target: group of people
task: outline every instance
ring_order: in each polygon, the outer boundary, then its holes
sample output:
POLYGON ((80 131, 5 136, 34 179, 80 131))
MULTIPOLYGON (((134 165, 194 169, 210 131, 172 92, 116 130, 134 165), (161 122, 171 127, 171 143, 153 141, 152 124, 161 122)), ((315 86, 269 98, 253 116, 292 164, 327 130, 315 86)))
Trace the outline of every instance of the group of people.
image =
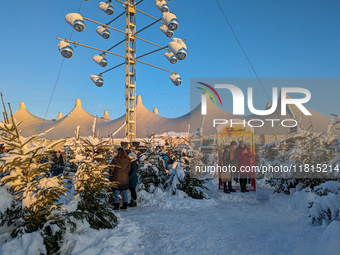
POLYGON ((121 210, 127 210, 128 207, 137 207, 137 196, 136 189, 138 177, 137 178, 137 173, 139 166, 139 162, 136 154, 129 150, 125 150, 122 148, 118 148, 118 155, 113 159, 112 164, 115 165, 114 169, 111 174, 111 181, 118 182, 118 186, 113 190, 114 198, 111 198, 110 201, 116 211, 121 210), (123 203, 120 207, 119 198, 121 192, 123 199, 123 203), (130 190, 131 196, 131 200, 128 204, 128 190, 130 190))
MULTIPOLYGON (((240 176, 239 181, 240 186, 240 190, 242 193, 249 192, 246 188, 247 180, 250 176, 250 172, 245 169, 246 166, 250 166, 250 162, 253 155, 249 148, 245 145, 243 140, 239 141, 239 146, 236 145, 238 144, 234 141, 231 142, 230 147, 229 145, 224 148, 222 159, 223 166, 237 167, 237 171, 240 176)), ((224 192, 228 194, 232 192, 236 192, 232 187, 232 171, 228 171, 224 172, 221 172, 221 179, 223 186, 224 192)), ((230 169, 232 168, 227 168, 230 169)))
MULTIPOLYGON (((129 150, 130 149, 124 150, 122 147, 118 149, 118 153, 116 157, 112 160, 111 164, 116 166, 111 172, 111 176, 110 181, 117 182, 117 187, 113 191, 114 196, 108 201, 113 205, 114 210, 127 210, 128 207, 137 207, 137 196, 136 189, 138 178, 137 173, 139 166, 139 161, 137 155, 129 150), (120 207, 119 198, 119 194, 122 194, 123 199, 123 203, 120 207), (128 198, 127 191, 130 190, 131 196, 131 200, 128 204, 128 198)), ((52 176, 56 176, 62 173, 64 162, 62 153, 58 150, 53 157, 52 176)), ((98 149, 97 154, 102 156, 104 152, 103 149, 98 149)), ((97 162, 101 160, 101 157, 95 159, 97 162)))

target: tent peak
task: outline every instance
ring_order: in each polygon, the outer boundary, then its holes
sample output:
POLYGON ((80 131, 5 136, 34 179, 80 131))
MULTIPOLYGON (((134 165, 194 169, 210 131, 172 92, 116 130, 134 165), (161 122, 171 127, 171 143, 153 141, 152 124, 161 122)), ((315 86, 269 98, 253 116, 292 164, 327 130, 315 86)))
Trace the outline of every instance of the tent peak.
POLYGON ((24 102, 20 102, 20 109, 27 109, 25 103, 24 102))
POLYGON ((77 97, 75 107, 82 107, 82 104, 80 99, 78 98, 77 97))
POLYGON ((106 119, 110 120, 108 110, 105 110, 104 113, 103 117, 101 118, 106 119))
POLYGON ((153 110, 153 113, 158 115, 158 108, 155 107, 153 110))
POLYGON ((142 99, 141 95, 137 95, 137 104, 140 103, 142 103, 142 99))
POLYGON ((56 120, 62 119, 60 118, 63 118, 63 115, 60 111, 58 114, 58 118, 57 116, 56 120))

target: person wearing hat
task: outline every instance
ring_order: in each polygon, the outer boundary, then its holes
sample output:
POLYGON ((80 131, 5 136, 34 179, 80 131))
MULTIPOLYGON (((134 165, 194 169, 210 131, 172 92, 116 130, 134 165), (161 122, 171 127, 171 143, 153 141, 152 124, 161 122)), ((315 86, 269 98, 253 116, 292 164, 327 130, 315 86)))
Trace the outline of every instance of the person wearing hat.
MULTIPOLYGON (((237 160, 236 151, 237 143, 234 141, 232 141, 229 147, 229 145, 228 145, 224 148, 222 160, 223 166, 226 166, 228 170, 229 169, 233 166, 237 166, 237 160), (230 164, 230 168, 229 166, 230 164)), ((231 184, 232 177, 232 173, 230 172, 223 172, 222 170, 221 175, 221 180, 223 184, 224 190, 224 192, 228 194, 231 192, 237 192, 233 189, 232 188, 232 182, 231 184), (227 181, 228 183, 228 190, 227 187, 227 181)))
POLYGON ((137 201, 136 203, 137 197, 136 189, 138 178, 137 174, 138 168, 139 168, 137 155, 133 152, 129 152, 128 156, 131 162, 130 170, 129 175, 129 189, 131 193, 131 202, 126 206, 131 207, 137 207, 137 201))

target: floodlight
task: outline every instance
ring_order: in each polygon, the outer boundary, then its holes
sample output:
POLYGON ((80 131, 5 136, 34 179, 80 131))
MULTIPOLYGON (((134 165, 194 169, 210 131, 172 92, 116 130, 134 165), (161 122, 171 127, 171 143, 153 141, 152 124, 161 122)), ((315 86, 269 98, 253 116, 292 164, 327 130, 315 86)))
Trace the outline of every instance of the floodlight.
POLYGON ((174 31, 178 29, 179 25, 179 23, 176 16, 172 13, 168 12, 167 12, 163 13, 163 15, 162 20, 168 28, 169 30, 174 31))
POLYGON ((167 59, 168 59, 171 64, 175 64, 177 61, 177 59, 172 52, 167 52, 164 54, 167 59))
POLYGON ((171 74, 169 78, 170 78, 170 79, 174 84, 174 85, 178 86, 181 85, 182 81, 179 74, 178 74, 172 73, 174 74, 171 74))
POLYGON ((71 58, 73 55, 73 50, 69 43, 68 43, 64 41, 61 41, 58 43, 58 47, 61 54, 64 58, 71 58))
POLYGON ((94 61, 102 67, 106 67, 108 62, 107 63, 107 59, 105 53, 98 55, 94 55, 92 58, 94 61))
POLYGON ((96 86, 101 87, 104 85, 104 81, 102 75, 90 75, 91 80, 95 83, 96 86))
POLYGON ((163 13, 167 12, 169 11, 169 7, 166 2, 167 1, 161 0, 156 0, 155 3, 156 7, 163 13))
POLYGON ((82 32, 84 30, 85 26, 85 24, 81 15, 77 13, 70 13, 65 16, 65 18, 66 22, 70 25, 78 32, 82 32))
POLYGON ((168 29, 168 28, 164 23, 160 28, 161 31, 168 37, 172 37, 174 34, 174 32, 168 29))
POLYGON ((111 2, 107 2, 107 3, 104 2, 100 2, 99 4, 99 8, 103 11, 108 15, 112 15, 114 12, 114 8, 111 2))
POLYGON ((186 58, 187 54, 187 48, 185 44, 182 39, 177 38, 173 38, 171 42, 168 45, 168 46, 171 51, 176 57, 179 60, 183 60, 186 58))
POLYGON ((96 31, 99 35, 105 39, 108 39, 110 36, 110 31, 106 28, 102 26, 98 26, 96 30, 96 31))

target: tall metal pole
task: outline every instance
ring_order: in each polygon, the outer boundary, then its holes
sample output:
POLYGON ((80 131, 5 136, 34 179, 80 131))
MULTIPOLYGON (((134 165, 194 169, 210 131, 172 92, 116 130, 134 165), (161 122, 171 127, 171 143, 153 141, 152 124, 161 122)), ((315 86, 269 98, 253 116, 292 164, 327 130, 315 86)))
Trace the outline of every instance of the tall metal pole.
POLYGON ((128 4, 126 14, 126 48, 125 52, 126 56, 126 76, 125 87, 126 121, 126 135, 129 141, 131 142, 136 140, 136 59, 136 39, 135 35, 136 31, 136 0, 128 0, 128 4))

